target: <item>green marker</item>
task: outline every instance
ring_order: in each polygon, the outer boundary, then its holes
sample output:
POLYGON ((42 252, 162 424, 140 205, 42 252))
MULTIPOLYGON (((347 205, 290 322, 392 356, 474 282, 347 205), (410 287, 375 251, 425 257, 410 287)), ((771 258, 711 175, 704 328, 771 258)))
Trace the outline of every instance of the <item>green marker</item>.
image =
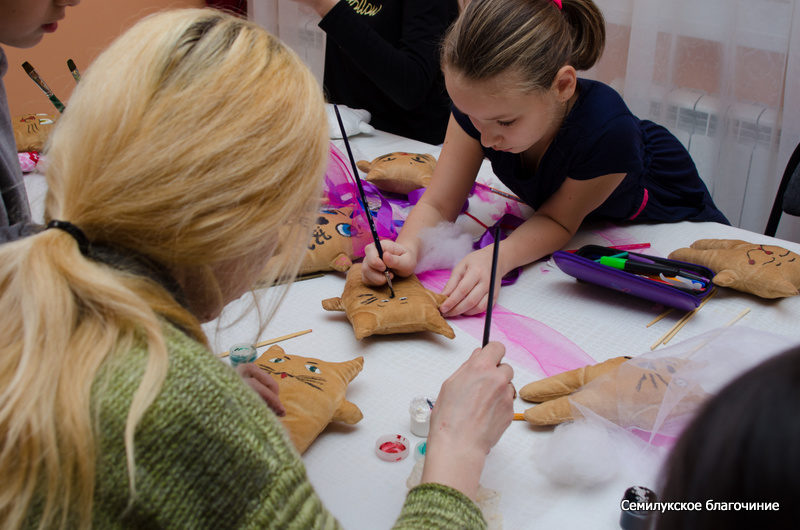
POLYGON ((677 267, 656 263, 650 263, 635 261, 628 259, 606 256, 600 257, 600 264, 608 266, 636 274, 653 275, 663 274, 666 276, 676 276, 681 275, 681 271, 677 267))

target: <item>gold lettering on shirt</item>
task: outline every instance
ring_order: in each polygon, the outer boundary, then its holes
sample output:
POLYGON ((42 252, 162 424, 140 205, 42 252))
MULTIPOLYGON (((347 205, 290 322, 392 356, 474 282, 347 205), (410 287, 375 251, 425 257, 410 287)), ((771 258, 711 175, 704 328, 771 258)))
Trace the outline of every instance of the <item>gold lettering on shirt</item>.
POLYGON ((376 5, 371 3, 366 0, 346 0, 356 13, 360 15, 370 16, 374 16, 382 9, 382 5, 376 5))

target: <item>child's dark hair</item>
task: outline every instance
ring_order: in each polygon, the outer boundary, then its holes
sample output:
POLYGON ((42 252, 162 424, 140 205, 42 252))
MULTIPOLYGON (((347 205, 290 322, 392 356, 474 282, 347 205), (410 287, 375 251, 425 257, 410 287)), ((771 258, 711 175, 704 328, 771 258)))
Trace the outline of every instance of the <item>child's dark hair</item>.
POLYGON ((444 69, 451 68, 468 79, 478 81, 488 79, 510 70, 520 73, 523 91, 549 89, 559 69, 568 64, 579 70, 587 70, 597 62, 603 51, 605 40, 605 22, 601 11, 592 0, 562 0, 562 9, 552 0, 471 0, 443 40, 441 61, 444 69))
POLYGON ((657 530, 722 528, 729 529, 769 528, 773 530, 795 528, 800 524, 800 507, 796 500, 800 479, 800 408, 800 345, 762 363, 730 383, 708 402, 678 440, 663 470, 660 502, 700 502, 703 508, 696 511, 666 511, 659 515, 656 526, 657 530), (706 506, 707 501, 722 503, 778 503, 778 510, 736 509, 729 506, 706 506))

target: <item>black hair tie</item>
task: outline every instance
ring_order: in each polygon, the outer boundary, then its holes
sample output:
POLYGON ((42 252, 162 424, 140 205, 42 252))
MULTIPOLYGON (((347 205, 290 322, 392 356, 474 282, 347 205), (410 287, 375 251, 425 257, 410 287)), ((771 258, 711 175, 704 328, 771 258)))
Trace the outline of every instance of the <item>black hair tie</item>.
POLYGON ((64 231, 71 235, 77 243, 80 251, 84 256, 88 256, 89 250, 89 241, 84 232, 80 228, 69 222, 57 220, 52 220, 46 225, 46 229, 56 228, 64 231))

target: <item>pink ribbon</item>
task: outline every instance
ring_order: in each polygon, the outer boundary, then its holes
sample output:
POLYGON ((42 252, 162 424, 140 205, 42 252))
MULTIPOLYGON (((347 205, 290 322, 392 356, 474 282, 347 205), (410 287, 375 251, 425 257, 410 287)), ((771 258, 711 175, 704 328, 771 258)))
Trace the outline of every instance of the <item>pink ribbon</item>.
POLYGON ((560 11, 562 8, 562 1, 560 0, 553 0, 553 1, 557 6, 559 9, 560 11))
MULTIPOLYGON (((593 359, 570 340, 548 326, 536 320, 510 311, 499 305, 495 305, 492 314, 491 340, 503 343, 506 349, 506 357, 532 373, 548 376, 595 363, 593 359)), ((476 339, 476 344, 480 344, 483 334, 484 314, 469 316, 450 317, 450 322, 476 339)), ((450 270, 436 270, 420 273, 418 277, 425 287, 440 293, 450 275, 450 270)))
POLYGON ((325 175, 325 189, 329 205, 336 208, 350 206, 354 207, 353 218, 353 248, 355 257, 360 257, 364 255, 364 247, 372 242, 367 215, 371 215, 378 235, 381 239, 395 239, 397 235, 396 225, 391 205, 371 183, 362 181, 368 205, 362 205, 355 180, 349 165, 345 160, 344 156, 331 142, 329 152, 329 163, 325 175), (376 210, 373 205, 378 205, 376 210))

